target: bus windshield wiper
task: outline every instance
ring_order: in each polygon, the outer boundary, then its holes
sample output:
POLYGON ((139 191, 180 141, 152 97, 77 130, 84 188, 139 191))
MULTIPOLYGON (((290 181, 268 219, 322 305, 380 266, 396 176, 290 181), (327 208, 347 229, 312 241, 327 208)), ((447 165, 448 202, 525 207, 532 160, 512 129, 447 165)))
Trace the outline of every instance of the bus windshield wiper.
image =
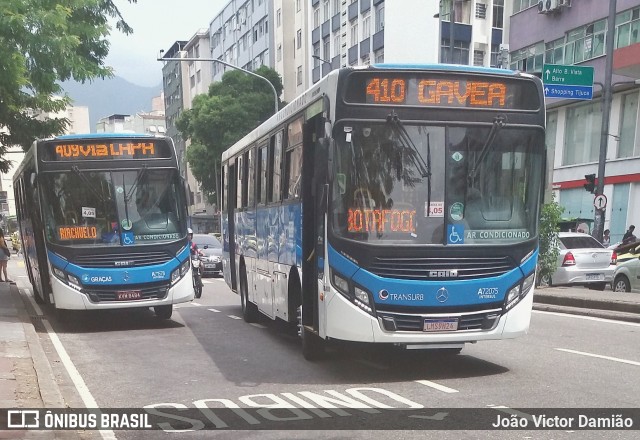
POLYGON ((422 178, 427 178, 427 215, 429 217, 431 193, 431 178, 432 174, 431 169, 431 163, 430 140, 429 133, 427 133, 427 161, 425 161, 417 147, 415 145, 407 131, 395 112, 393 110, 387 117, 387 122, 390 123, 397 133, 402 147, 410 149, 412 151, 411 158, 412 161, 420 173, 422 178))
POLYGON ((412 151, 411 160, 418 169, 422 178, 431 177, 431 171, 430 164, 426 162, 410 137, 401 121, 399 119, 394 110, 387 117, 387 121, 395 130, 402 146, 412 151))
POLYGON ((479 155, 474 162, 469 172, 469 182, 473 182, 477 173, 478 166, 483 162, 489 151, 495 139, 500 131, 507 123, 507 119, 506 115, 499 115, 494 118, 492 126, 488 135, 484 143, 479 155))
POLYGON ((73 165, 71 168, 72 172, 77 175, 80 179, 98 199, 100 202, 105 203, 112 200, 110 195, 104 196, 104 194, 96 189, 92 182, 86 177, 83 171, 79 169, 78 165, 73 165))

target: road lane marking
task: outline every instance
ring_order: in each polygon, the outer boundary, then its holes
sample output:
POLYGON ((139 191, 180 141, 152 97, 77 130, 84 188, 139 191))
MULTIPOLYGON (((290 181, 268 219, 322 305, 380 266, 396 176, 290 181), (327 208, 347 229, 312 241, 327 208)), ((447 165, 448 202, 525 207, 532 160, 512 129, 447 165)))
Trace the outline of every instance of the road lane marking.
MULTIPOLYGON (((29 289, 23 289, 28 293, 27 297, 38 316, 44 316, 41 321, 44 326, 48 336, 54 347, 61 361, 72 381, 86 408, 100 408, 91 393, 79 372, 73 363, 57 335, 46 318, 43 314, 41 309, 35 302, 29 289)), ((116 440, 115 433, 111 430, 100 430, 99 432, 103 439, 108 440, 116 440)))
POLYGON ((571 314, 556 312, 533 310, 532 313, 546 314, 572 318, 579 319, 589 320, 601 322, 617 324, 638 327, 640 327, 640 323, 629 322, 609 319, 596 317, 579 315, 571 314))
POLYGON ((219 313, 220 313, 220 311, 216 309, 211 308, 207 309, 212 312, 219 313))
POLYGON ((229 317, 233 319, 239 320, 243 318, 233 315, 226 315, 229 317))
POLYGON ((433 388, 446 393, 456 393, 460 391, 441 385, 431 381, 425 380, 416 380, 415 382, 419 383, 426 386, 433 388))
POLYGON ((640 362, 633 361, 619 358, 596 354, 578 351, 567 349, 560 348, 556 348, 556 350, 586 356, 604 359, 622 363, 630 364, 631 365, 640 366, 640 362))

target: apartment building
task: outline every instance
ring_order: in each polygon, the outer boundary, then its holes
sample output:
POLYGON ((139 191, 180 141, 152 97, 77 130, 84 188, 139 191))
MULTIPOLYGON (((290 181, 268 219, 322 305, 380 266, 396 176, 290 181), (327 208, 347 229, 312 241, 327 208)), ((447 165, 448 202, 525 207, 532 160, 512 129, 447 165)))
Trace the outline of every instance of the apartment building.
POLYGON ((614 49, 612 54, 606 54, 607 19, 609 12, 609 2, 597 0, 516 0, 510 20, 510 68, 540 74, 544 64, 590 66, 594 68, 593 100, 546 98, 548 159, 553 162, 552 183, 556 199, 565 210, 563 216, 594 219, 594 195, 584 189, 585 175, 598 173, 600 152, 603 108, 602 94, 607 56, 612 56, 613 67, 611 81, 612 96, 606 150, 604 193, 607 199, 604 229, 611 229, 611 243, 620 240, 628 225, 640 221, 640 138, 638 132, 638 102, 640 87, 636 82, 640 77, 640 0, 617 0, 614 35, 614 49))

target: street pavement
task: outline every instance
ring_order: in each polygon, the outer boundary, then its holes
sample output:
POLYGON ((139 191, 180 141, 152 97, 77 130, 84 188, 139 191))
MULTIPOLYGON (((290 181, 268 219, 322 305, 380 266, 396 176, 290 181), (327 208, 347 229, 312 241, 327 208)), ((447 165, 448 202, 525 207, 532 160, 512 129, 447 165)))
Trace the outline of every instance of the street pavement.
MULTIPOLYGON (((29 286, 21 256, 13 255, 8 264, 9 277, 14 283, 0 282, 0 409, 19 408, 63 408, 67 406, 32 321, 42 317, 36 317, 26 293, 18 288, 14 281, 19 280, 20 287, 29 286)), ((538 287, 534 294, 534 310, 574 314, 608 319, 640 322, 640 293, 627 293, 613 292, 609 287, 603 291, 592 290, 581 287, 554 287, 538 287)), ((0 431, 0 439, 9 438, 20 439, 43 438, 44 432, 14 431, 0 431)), ((55 431, 55 437, 68 439, 83 438, 78 431, 55 431)), ((4 424, 6 415, 5 411, 0 411, 0 427, 4 424)))

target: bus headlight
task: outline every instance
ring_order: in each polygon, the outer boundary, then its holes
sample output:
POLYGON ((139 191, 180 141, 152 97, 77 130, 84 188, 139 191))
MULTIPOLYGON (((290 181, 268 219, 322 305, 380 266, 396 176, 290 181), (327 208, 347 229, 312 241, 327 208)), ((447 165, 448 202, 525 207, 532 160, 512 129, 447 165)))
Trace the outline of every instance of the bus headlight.
POLYGON ((177 281, 187 273, 190 267, 190 259, 186 259, 180 266, 171 272, 171 285, 175 284, 177 281))
POLYGON ((64 281, 67 281, 65 272, 62 270, 56 267, 52 266, 52 270, 55 276, 60 279, 64 281))
POLYGON ((362 287, 356 285, 350 280, 335 271, 336 270, 331 269, 331 283, 334 288, 345 297, 351 301, 355 305, 361 309, 372 315, 374 314, 370 293, 362 287))
POLYGON ((507 296, 505 302, 505 309, 509 310, 515 306, 519 302, 531 291, 534 283, 534 272, 524 278, 521 283, 514 286, 508 291, 507 296))

